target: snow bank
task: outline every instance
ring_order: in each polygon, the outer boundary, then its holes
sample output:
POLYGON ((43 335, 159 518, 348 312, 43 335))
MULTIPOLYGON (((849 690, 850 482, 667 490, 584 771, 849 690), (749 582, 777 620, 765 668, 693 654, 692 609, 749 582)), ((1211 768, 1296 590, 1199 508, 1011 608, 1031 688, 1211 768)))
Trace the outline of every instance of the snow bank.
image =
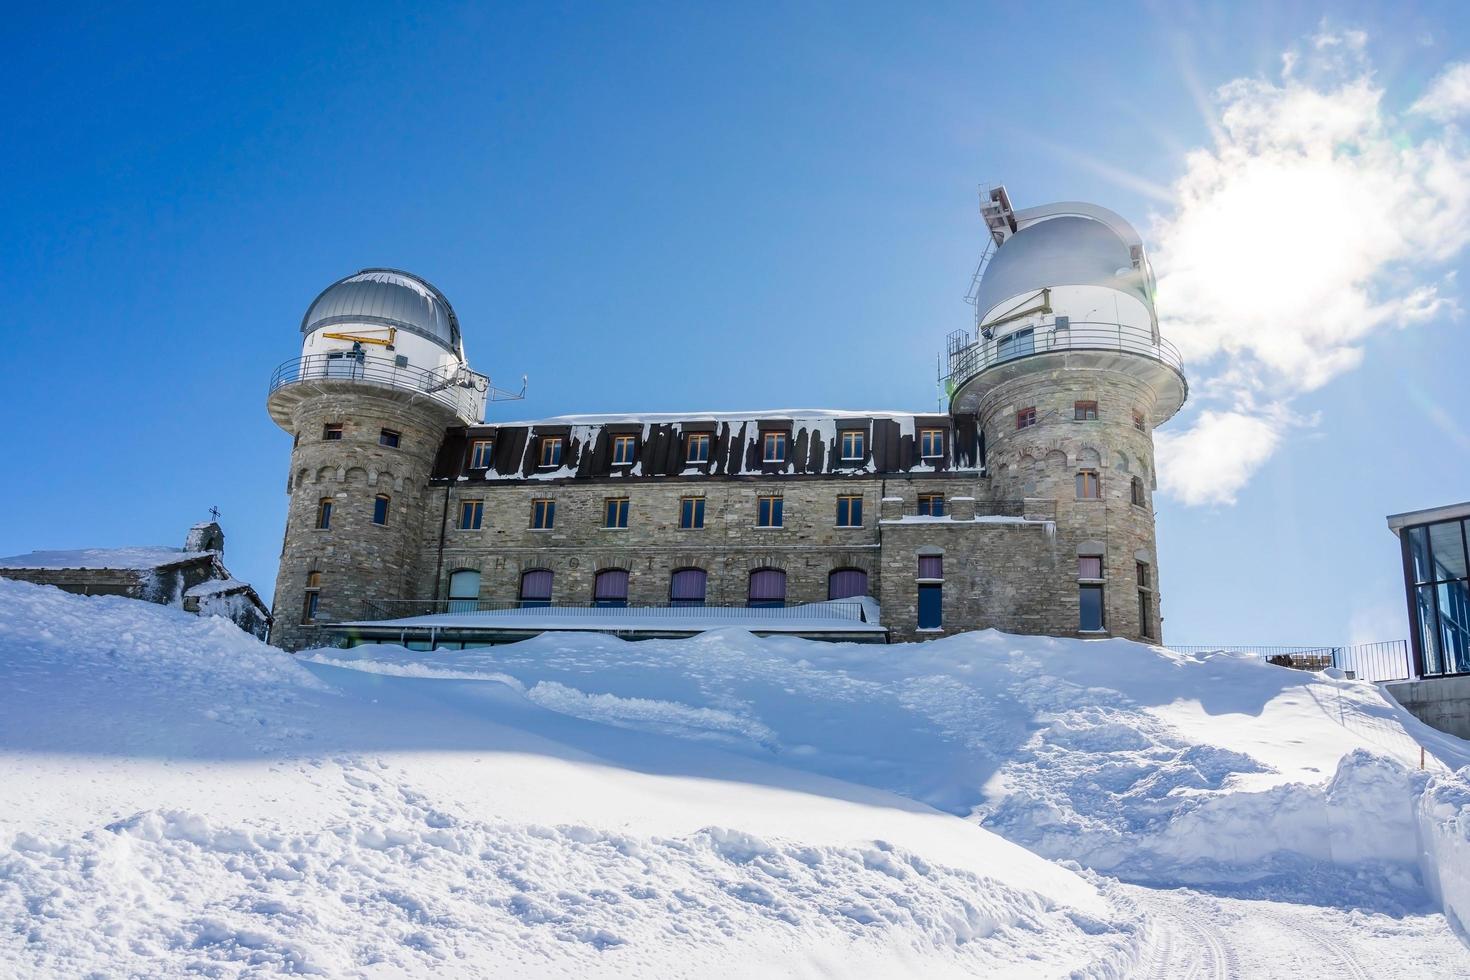
POLYGON ((620 694, 440 663, 302 664, 223 623, 121 598, 71 596, 50 588, 0 581, 0 920, 0 975, 24 976, 324 973, 328 975, 665 976, 754 975, 1127 976, 1147 931, 1138 911, 1115 906, 1085 879, 963 820, 888 792, 783 765, 770 727, 752 720, 749 706, 620 694))
POLYGON ((46 550, 0 558, 0 567, 23 569, 117 569, 146 570, 213 556, 214 552, 191 552, 167 546, 135 546, 108 549, 46 550))
POLYGON ((563 634, 479 650, 413 654, 392 646, 331 652, 332 661, 372 672, 411 662, 436 669, 509 677, 527 690, 554 692, 543 707, 660 734, 721 742, 730 750, 899 794, 971 819, 1040 854, 1150 884, 1238 888, 1311 874, 1336 889, 1330 899, 1351 902, 1371 887, 1376 901, 1392 907, 1415 903, 1419 888, 1413 805, 1426 777, 1416 771, 1420 747, 1405 729, 1402 713, 1372 685, 1282 668, 1236 654, 1185 655, 1120 640, 1084 641, 977 633, 918 644, 871 647, 826 644, 724 631, 685 641, 628 642, 563 634))
POLYGON ((1470 943, 1470 766, 1452 774, 1437 775, 1430 780, 1418 803, 1416 814, 1419 846, 1422 854, 1422 865, 1425 882, 1462 939, 1470 943))

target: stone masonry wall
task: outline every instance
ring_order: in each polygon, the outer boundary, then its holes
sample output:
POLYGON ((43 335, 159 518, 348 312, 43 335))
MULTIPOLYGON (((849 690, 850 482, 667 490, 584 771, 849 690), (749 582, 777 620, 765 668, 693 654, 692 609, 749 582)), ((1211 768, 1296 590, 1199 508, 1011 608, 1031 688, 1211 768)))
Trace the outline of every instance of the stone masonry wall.
POLYGON ((1149 419, 1154 411, 1152 390, 1121 371, 1074 369, 1038 370, 984 392, 980 407, 993 493, 1055 501, 1058 555, 1071 572, 1060 566, 1052 583, 1057 589, 1054 621, 1041 633, 1077 634, 1077 556, 1102 556, 1106 633, 1159 642, 1161 637, 1159 577, 1152 498, 1155 486, 1154 455, 1149 419), (1076 478, 1080 469, 1096 469, 1100 478, 1101 500, 1077 499, 1076 478), (1149 621, 1146 630, 1139 617, 1137 565, 1141 560, 1148 568, 1149 621), (1075 421, 1074 403, 1094 400, 1098 406, 1098 420, 1075 421), (1016 413, 1031 406, 1037 410, 1037 424, 1017 429, 1016 413), (1132 503, 1133 478, 1139 479, 1143 505, 1132 503), (1145 419, 1142 430, 1135 426, 1135 411, 1145 419))
POLYGON ((419 564, 425 521, 440 515, 430 507, 429 472, 452 416, 436 404, 410 401, 392 389, 370 387, 347 382, 318 382, 321 392, 299 402, 292 414, 295 437, 287 486, 289 508, 275 592, 271 643, 290 649, 331 642, 329 634, 302 621, 309 572, 321 572, 318 623, 361 617, 364 599, 412 595, 432 569, 419 564), (378 493, 390 496, 387 524, 372 523, 374 502, 378 493), (319 503, 324 497, 334 500, 329 530, 316 528, 319 503), (380 433, 385 429, 400 433, 397 448, 380 445, 380 433), (344 426, 341 440, 324 440, 324 427, 330 423, 344 426))

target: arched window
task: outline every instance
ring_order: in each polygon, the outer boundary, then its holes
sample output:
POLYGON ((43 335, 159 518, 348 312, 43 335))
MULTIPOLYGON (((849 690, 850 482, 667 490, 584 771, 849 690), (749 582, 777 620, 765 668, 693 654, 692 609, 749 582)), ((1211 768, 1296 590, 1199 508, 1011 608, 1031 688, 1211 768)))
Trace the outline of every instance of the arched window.
POLYGON ((386 525, 388 518, 390 498, 387 494, 379 494, 374 497, 373 523, 379 525, 386 525))
POLYGON ((1141 507, 1146 506, 1146 501, 1142 479, 1138 477, 1133 477, 1131 481, 1131 503, 1141 507))
POLYGON ((829 573, 829 600, 834 600, 868 595, 868 576, 865 570, 853 568, 839 568, 829 573))
POLYGON ((750 573, 748 607, 784 607, 786 595, 786 574, 782 569, 756 569, 750 573))
POLYGON ((672 606, 704 606, 706 597, 707 573, 701 568, 682 568, 674 571, 671 576, 670 591, 670 601, 672 606))
POLYGON ((594 598, 595 605, 599 607, 625 607, 628 603, 629 572, 622 569, 607 569, 597 573, 595 577, 594 598))
POLYGON ((520 607, 545 607, 550 605, 552 593, 553 571, 545 569, 532 569, 522 573, 520 586, 519 599, 520 607))
POLYGON ((448 604, 448 611, 452 613, 461 612, 470 612, 476 610, 481 584, 481 572, 471 569, 462 569, 452 572, 449 579, 448 604))
POLYGON ((319 499, 316 523, 316 527, 323 530, 330 529, 331 518, 333 509, 333 500, 329 497, 319 499))

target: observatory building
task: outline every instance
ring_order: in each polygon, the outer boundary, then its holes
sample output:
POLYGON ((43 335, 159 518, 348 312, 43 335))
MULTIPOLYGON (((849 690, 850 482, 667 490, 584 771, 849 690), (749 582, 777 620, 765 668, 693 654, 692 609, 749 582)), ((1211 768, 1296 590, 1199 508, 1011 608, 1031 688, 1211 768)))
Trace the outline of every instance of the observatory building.
POLYGON ((529 421, 485 420, 486 403, 517 397, 470 368, 457 315, 441 292, 415 274, 368 269, 333 283, 311 303, 301 323, 302 349, 271 378, 269 414, 293 438, 287 524, 276 588, 272 642, 287 648, 372 641, 451 648, 505 642, 550 629, 594 630, 632 637, 688 635, 717 626, 844 640, 913 640, 990 627, 1020 633, 1161 640, 1160 580, 1155 543, 1153 430, 1178 412, 1188 393, 1178 354, 1159 334, 1151 270, 1139 234, 1117 214, 1093 205, 1069 202, 1016 211, 1001 186, 981 198, 988 245, 972 282, 973 328, 949 335, 942 357, 947 413, 820 410, 565 416, 529 421))

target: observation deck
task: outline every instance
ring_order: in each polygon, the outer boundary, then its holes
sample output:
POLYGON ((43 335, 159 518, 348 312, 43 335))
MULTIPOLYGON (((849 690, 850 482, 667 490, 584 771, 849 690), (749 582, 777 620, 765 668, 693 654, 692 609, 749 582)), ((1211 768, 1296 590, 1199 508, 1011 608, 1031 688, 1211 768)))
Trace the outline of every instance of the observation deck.
POLYGON ((273 420, 289 432, 294 409, 305 398, 324 393, 342 393, 367 386, 380 389, 380 394, 406 402, 430 403, 451 411, 463 424, 478 424, 483 420, 487 393, 493 390, 489 378, 463 367, 428 369, 400 364, 398 359, 351 352, 303 355, 282 363, 272 374, 269 385, 268 408, 273 420))
POLYGON ((1147 326, 1049 316, 1000 335, 973 337, 963 330, 950 335, 945 354, 949 370, 940 377, 950 399, 952 412, 976 412, 983 390, 1036 371, 1056 369, 1110 370, 1127 374, 1150 387, 1156 394, 1151 425, 1160 425, 1178 412, 1188 397, 1188 384, 1177 349, 1147 326))

